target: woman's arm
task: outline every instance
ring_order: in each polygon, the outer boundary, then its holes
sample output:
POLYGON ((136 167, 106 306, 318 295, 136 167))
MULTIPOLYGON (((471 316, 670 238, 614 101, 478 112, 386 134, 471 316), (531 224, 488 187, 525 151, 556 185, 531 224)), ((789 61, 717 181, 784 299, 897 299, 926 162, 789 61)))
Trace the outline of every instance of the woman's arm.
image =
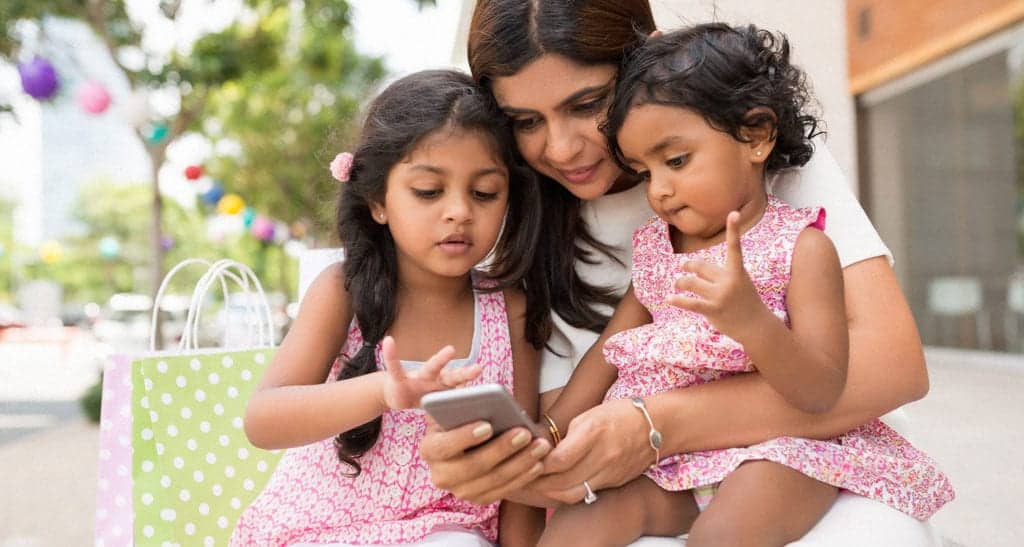
MULTIPOLYGON (((536 421, 538 416, 539 367, 540 359, 539 351, 527 342, 525 333, 526 303, 524 294, 517 290, 506 290, 505 296, 514 371, 513 376, 515 399, 529 414, 532 420, 536 421)), ((511 501, 503 501, 500 508, 499 521, 499 540, 502 546, 531 546, 536 545, 544 528, 545 516, 544 510, 511 501)))
MULTIPOLYGON (((843 274, 850 352, 846 386, 835 406, 824 414, 810 414, 793 409, 759 374, 740 375, 647 398, 647 405, 664 439, 662 455, 748 445, 784 435, 824 439, 838 435, 927 394, 928 384, 919 334, 893 271, 884 257, 877 257, 845 267, 843 274)), ((580 424, 544 461, 546 475, 534 483, 533 487, 562 502, 571 503, 583 498, 582 480, 588 480, 596 488, 616 487, 638 476, 650 462, 647 422, 628 401, 611 401, 584 413, 576 419, 580 424)))

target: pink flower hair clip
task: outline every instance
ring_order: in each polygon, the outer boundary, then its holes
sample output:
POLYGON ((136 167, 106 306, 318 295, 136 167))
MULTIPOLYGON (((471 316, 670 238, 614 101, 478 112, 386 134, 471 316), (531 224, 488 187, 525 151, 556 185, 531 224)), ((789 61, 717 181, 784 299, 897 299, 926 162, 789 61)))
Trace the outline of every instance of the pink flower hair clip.
POLYGON ((354 159, 353 153, 347 152, 341 152, 334 158, 330 164, 330 171, 333 177, 340 182, 349 182, 350 174, 354 159))

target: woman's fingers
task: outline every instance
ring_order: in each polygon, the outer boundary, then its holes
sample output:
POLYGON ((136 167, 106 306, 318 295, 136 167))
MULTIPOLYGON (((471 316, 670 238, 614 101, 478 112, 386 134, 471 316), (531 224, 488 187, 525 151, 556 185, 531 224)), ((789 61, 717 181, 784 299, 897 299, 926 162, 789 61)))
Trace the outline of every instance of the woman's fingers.
POLYGON ((430 468, 432 482, 438 487, 451 492, 460 498, 479 503, 485 499, 493 501, 495 492, 505 492, 504 485, 517 477, 513 473, 528 471, 548 450, 544 450, 538 455, 534 455, 531 450, 523 450, 530 445, 531 434, 523 428, 515 428, 480 446, 491 434, 489 425, 478 422, 446 432, 428 432, 421 443, 419 451, 430 468))

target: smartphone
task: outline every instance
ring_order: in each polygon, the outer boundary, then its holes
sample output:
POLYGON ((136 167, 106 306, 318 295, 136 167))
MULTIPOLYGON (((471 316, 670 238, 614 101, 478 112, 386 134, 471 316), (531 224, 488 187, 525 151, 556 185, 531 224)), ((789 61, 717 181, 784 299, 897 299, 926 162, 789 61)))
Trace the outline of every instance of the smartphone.
POLYGON ((491 383, 468 387, 428 393, 421 398, 421 406, 440 426, 447 430, 477 421, 486 421, 491 424, 496 436, 514 427, 525 427, 536 437, 544 436, 538 425, 532 421, 528 413, 520 407, 511 394, 502 385, 491 383))

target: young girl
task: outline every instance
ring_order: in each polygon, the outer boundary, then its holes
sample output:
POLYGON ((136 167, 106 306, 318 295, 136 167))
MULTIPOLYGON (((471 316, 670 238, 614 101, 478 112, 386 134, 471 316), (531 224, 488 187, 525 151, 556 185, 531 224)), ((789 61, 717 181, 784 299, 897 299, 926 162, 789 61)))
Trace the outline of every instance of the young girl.
MULTIPOLYGON (((355 154, 340 154, 332 164, 332 174, 342 182, 337 219, 337 231, 345 250, 345 262, 326 270, 311 286, 295 323, 248 404, 244 430, 253 444, 266 448, 296 447, 285 454, 266 488, 242 516, 231 540, 234 545, 356 544, 489 545, 499 538, 499 504, 481 506, 460 500, 433 486, 417 448, 426 428, 425 414, 418 408, 421 395, 465 383, 495 382, 506 386, 526 409, 537 409, 537 346, 542 337, 525 323, 525 298, 516 288, 531 257, 539 232, 536 178, 514 161, 508 127, 488 94, 477 87, 468 76, 452 71, 425 71, 394 82, 371 104, 355 154), (488 272, 472 270, 489 255, 488 272)), ((528 531, 538 529, 544 513, 507 503, 501 506, 500 535, 503 545, 532 544, 528 531)))
POLYGON ((809 99, 802 72, 789 63, 789 42, 757 28, 707 24, 651 39, 625 60, 605 129, 617 159, 648 183, 648 201, 657 215, 633 234, 633 282, 600 339, 586 355, 544 421, 555 443, 577 414, 607 399, 629 399, 649 429, 651 468, 641 478, 597 495, 586 481, 586 503, 557 510, 542 538, 542 545, 564 545, 573 538, 592 537, 600 545, 626 545, 642 535, 677 535, 690 529, 688 545, 783 545, 802 537, 829 508, 841 487, 882 502, 924 520, 954 496, 948 481, 931 460, 878 420, 828 441, 783 437, 747 447, 685 454, 660 459, 661 437, 645 406, 645 397, 757 369, 779 396, 804 413, 821 413, 831 409, 845 386, 848 343, 841 272, 835 249, 821 230, 826 216, 821 208, 795 209, 766 194, 765 175, 805 163, 811 156, 817 121, 803 110, 809 99))

